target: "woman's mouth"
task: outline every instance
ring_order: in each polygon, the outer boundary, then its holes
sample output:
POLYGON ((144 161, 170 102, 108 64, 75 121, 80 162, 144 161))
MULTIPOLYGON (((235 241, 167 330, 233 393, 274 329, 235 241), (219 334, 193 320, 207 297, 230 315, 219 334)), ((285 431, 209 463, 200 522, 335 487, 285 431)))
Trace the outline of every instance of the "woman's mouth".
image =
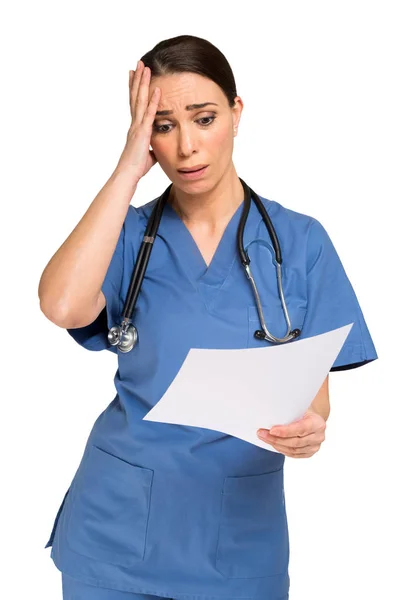
POLYGON ((197 179, 203 176, 203 175, 208 167, 208 165, 196 171, 189 171, 187 172, 178 170, 179 175, 185 179, 197 179))

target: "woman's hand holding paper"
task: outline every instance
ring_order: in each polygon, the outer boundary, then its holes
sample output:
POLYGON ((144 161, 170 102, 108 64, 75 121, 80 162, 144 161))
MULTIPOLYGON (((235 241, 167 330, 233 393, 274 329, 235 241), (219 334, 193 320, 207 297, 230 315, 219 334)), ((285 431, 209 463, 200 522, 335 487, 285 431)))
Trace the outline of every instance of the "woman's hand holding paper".
POLYGON ((287 425, 276 425, 269 429, 259 429, 257 432, 258 437, 262 440, 273 446, 277 451, 294 458, 303 458, 310 457, 316 453, 320 448, 321 444, 325 439, 326 420, 323 417, 310 409, 306 412, 302 418, 287 425))

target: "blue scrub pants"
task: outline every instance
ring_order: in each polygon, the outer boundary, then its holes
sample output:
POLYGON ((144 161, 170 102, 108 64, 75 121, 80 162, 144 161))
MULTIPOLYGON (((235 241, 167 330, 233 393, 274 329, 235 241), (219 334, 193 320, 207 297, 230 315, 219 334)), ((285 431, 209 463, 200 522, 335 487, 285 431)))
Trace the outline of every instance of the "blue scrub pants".
MULTIPOLYGON (((98 587, 89 585, 72 578, 64 573, 62 573, 62 586, 63 600, 158 600, 160 597, 153 595, 139 594, 98 587)), ((161 600, 167 600, 169 599, 163 598, 161 600)))

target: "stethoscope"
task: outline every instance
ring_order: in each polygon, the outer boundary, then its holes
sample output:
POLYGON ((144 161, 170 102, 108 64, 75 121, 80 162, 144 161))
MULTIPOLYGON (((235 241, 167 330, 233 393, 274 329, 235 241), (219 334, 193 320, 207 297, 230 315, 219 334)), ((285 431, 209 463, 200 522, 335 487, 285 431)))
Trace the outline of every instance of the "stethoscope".
MULTIPOLYGON (((267 340, 274 343, 284 343, 296 338, 302 333, 298 328, 291 331, 291 324, 286 305, 282 287, 281 267, 282 261, 281 250, 276 233, 269 216, 258 195, 239 177, 245 193, 243 209, 237 232, 237 244, 241 261, 247 276, 251 283, 255 297, 262 330, 255 330, 254 337, 260 340, 267 340), (248 254, 243 245, 243 232, 248 215, 252 196, 267 228, 274 248, 276 263, 276 268, 279 294, 287 325, 287 332, 283 338, 274 337, 268 330, 265 323, 260 298, 250 267, 250 260, 248 254)), ((130 351, 136 344, 138 337, 137 329, 132 323, 131 319, 141 287, 158 229, 164 207, 169 195, 172 184, 171 183, 157 201, 154 206, 148 221, 144 235, 135 264, 123 310, 123 318, 120 326, 112 326, 108 333, 108 340, 111 345, 117 346, 120 351, 125 353, 130 351)))

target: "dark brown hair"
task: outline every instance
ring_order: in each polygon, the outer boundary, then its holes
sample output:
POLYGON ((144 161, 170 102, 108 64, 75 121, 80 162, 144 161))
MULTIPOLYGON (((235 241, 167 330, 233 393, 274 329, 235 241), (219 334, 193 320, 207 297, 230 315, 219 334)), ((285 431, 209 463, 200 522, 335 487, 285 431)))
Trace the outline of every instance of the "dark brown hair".
POLYGON ((227 60, 221 51, 210 42, 202 38, 190 35, 181 35, 161 41, 155 45, 153 49, 140 58, 151 70, 152 77, 160 76, 182 72, 192 72, 208 78, 216 83, 222 90, 227 98, 230 107, 234 107, 234 99, 237 95, 235 79, 231 68, 227 60))

